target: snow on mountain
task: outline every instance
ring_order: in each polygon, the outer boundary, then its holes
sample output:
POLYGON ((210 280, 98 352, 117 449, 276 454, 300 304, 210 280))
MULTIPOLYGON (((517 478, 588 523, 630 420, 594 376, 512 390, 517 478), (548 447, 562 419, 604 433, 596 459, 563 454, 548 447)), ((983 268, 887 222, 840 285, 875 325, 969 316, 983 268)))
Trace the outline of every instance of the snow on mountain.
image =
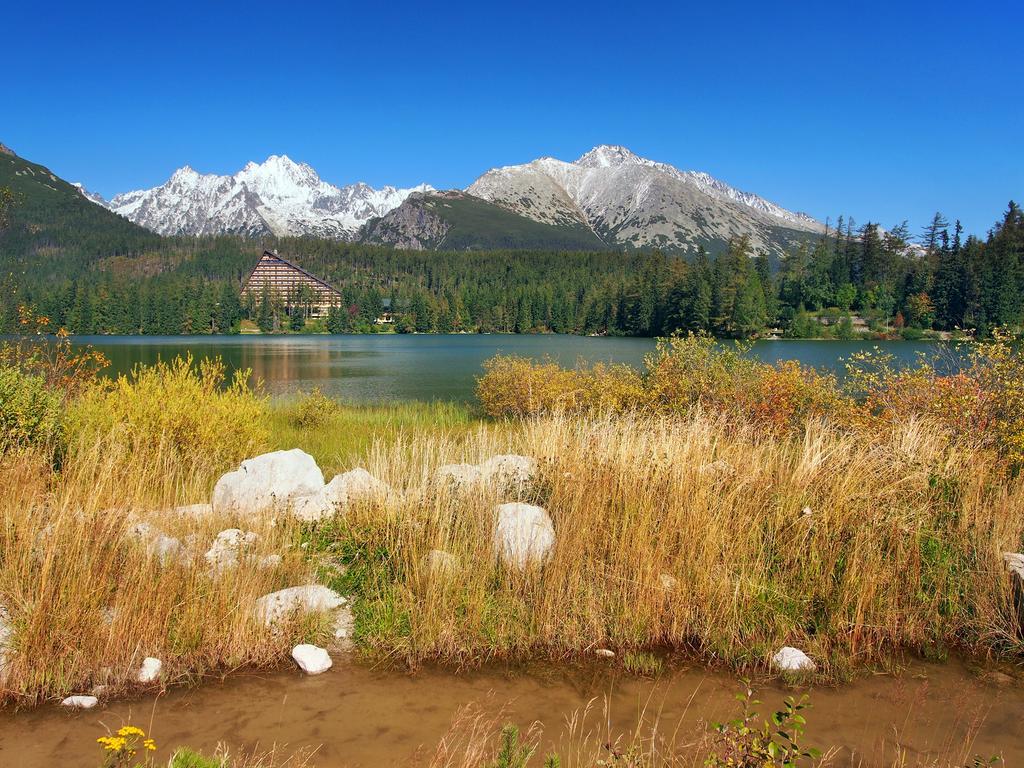
POLYGON ((296 163, 286 156, 273 155, 261 164, 250 162, 235 175, 202 174, 187 166, 177 170, 168 181, 158 187, 119 194, 107 206, 132 221, 161 234, 202 234, 235 233, 249 236, 274 235, 310 235, 328 238, 353 239, 363 224, 371 218, 381 216, 398 206, 411 192, 431 190, 427 184, 404 190, 389 186, 377 190, 363 183, 338 187, 322 180, 313 168, 304 163, 296 163))
POLYGON ((92 192, 87 189, 79 182, 72 182, 71 185, 76 188, 85 198, 95 203, 104 207, 108 206, 107 201, 104 200, 101 195, 92 192))
POLYGON ((591 228, 608 246, 636 248, 655 247, 688 251, 700 246, 717 246, 734 236, 747 235, 755 248, 782 253, 790 241, 801 233, 821 232, 824 226, 805 214, 791 212, 759 196, 739 190, 703 172, 679 170, 671 165, 641 158, 622 146, 600 145, 571 163, 546 157, 525 164, 492 169, 476 180, 466 191, 526 217, 548 224, 583 224, 591 228))

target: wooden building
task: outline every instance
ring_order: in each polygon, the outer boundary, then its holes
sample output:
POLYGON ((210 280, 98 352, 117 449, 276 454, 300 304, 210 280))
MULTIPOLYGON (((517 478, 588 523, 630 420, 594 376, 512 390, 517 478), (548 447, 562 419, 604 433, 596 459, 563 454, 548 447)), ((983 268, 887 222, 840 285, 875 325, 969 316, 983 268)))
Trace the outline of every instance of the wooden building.
POLYGON ((342 295, 338 290, 299 266, 283 258, 275 251, 265 250, 257 264, 243 285, 242 290, 243 299, 251 295, 254 301, 259 302, 265 287, 272 301, 283 305, 291 311, 297 307, 308 316, 325 316, 330 307, 341 305, 342 295))

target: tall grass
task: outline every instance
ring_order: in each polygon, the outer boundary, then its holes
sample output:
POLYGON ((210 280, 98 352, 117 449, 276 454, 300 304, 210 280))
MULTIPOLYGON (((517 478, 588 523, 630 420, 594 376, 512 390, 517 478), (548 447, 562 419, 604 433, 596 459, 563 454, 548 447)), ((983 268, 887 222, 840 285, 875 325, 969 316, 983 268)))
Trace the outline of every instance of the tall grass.
POLYGON ((362 569, 359 581, 342 585, 360 591, 358 633, 367 646, 414 663, 428 658, 460 662, 541 654, 559 658, 604 645, 624 649, 663 646, 690 650, 740 668, 761 667, 780 645, 799 645, 820 662, 826 675, 841 677, 860 664, 885 664, 905 650, 940 657, 953 648, 980 655, 1019 654, 1022 645, 1000 552, 1019 547, 1024 533, 1024 484, 1006 477, 999 457, 988 449, 949 444, 941 432, 913 417, 871 437, 811 422, 802 436, 778 437, 753 429, 724 429, 720 417, 695 414, 685 419, 639 416, 596 418, 556 416, 530 422, 517 434, 486 426, 461 443, 430 435, 415 438, 398 461, 388 450, 371 451, 368 468, 400 490, 385 502, 358 506, 345 519, 321 526, 312 538, 318 548, 334 549, 362 569), (506 499, 493 487, 458 493, 430 480, 438 464, 519 451, 542 459, 540 481, 522 499, 543 505, 554 519, 557 541, 549 563, 520 575, 496 564, 490 548, 494 503, 506 499), (462 565, 455 575, 432 568, 427 553, 436 547, 454 554, 462 565))

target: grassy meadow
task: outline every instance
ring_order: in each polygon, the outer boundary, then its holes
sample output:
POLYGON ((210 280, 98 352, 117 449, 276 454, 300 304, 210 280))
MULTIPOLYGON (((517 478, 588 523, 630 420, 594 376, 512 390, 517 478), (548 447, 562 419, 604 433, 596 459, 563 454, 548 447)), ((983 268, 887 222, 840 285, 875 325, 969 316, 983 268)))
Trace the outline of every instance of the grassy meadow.
POLYGON ((795 365, 768 366, 696 338, 668 340, 643 369, 570 369, 508 358, 492 361, 479 384, 480 410, 445 403, 349 407, 315 392, 292 400, 271 400, 216 363, 175 360, 108 383, 92 376, 98 361, 77 359, 62 342, 8 348, 0 377, 3 449, 0 483, 0 598, 10 630, 0 687, 3 702, 28 704, 104 685, 109 696, 137 688, 134 675, 146 655, 163 659, 165 685, 244 667, 279 665, 297 641, 326 642, 330 629, 314 615, 299 619, 273 634, 252 617, 257 596, 315 579, 352 598, 358 652, 370 659, 411 667, 427 662, 478 664, 490 659, 571 658, 611 647, 634 674, 656 672, 655 652, 676 651, 742 670, 764 670, 780 645, 796 645, 817 661, 819 678, 837 681, 866 668, 892 668, 907 654, 1018 662, 1024 649, 1014 594, 1001 557, 1024 543, 1024 484, 1019 475, 1023 417, 1019 353, 1005 343, 979 347, 974 366, 950 377, 926 367, 896 372, 882 359, 862 359, 844 384, 795 365), (294 446, 313 454, 327 477, 360 465, 389 486, 386 494, 354 504, 342 515, 316 523, 173 512, 177 506, 207 502, 216 479, 248 456, 294 446), (495 505, 510 498, 491 484, 461 488, 437 481, 438 467, 511 453, 537 458, 538 478, 516 499, 542 505, 555 521, 556 545, 546 564, 518 572, 499 566, 491 552, 495 505), (201 556, 218 532, 232 526, 257 532, 256 554, 282 556, 271 568, 250 557, 226 573, 210 572, 201 556), (144 522, 183 542, 185 556, 167 561, 134 532, 144 522), (437 568, 431 549, 455 556, 447 567, 437 568))

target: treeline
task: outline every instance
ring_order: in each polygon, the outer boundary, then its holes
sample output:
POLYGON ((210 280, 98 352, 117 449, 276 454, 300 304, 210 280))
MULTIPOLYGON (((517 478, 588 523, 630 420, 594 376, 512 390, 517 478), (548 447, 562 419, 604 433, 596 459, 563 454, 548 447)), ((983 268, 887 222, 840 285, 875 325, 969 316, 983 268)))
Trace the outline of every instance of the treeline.
POLYGON ((903 225, 884 232, 873 222, 860 227, 841 218, 835 227, 775 263, 753 251, 745 239, 734 239, 727 250, 714 256, 701 251, 691 260, 655 253, 568 253, 525 251, 452 252, 408 251, 303 238, 255 242, 236 237, 166 238, 141 253, 80 257, 51 252, 17 259, 21 273, 7 273, 0 333, 14 330, 17 303, 27 303, 73 333, 164 334, 237 332, 245 319, 265 330, 307 330, 333 332, 544 332, 650 336, 682 331, 703 331, 726 337, 752 337, 773 333, 797 337, 830 336, 847 337, 859 333, 913 337, 930 331, 975 330, 984 336, 998 326, 1020 327, 1024 321, 1024 217, 1012 202, 986 238, 964 237, 960 226, 938 215, 916 238, 903 225), (238 290, 266 245, 340 288, 344 300, 327 317, 308 322, 302 305, 260 296, 243 301, 238 290), (387 312, 392 323, 374 323, 387 312))

